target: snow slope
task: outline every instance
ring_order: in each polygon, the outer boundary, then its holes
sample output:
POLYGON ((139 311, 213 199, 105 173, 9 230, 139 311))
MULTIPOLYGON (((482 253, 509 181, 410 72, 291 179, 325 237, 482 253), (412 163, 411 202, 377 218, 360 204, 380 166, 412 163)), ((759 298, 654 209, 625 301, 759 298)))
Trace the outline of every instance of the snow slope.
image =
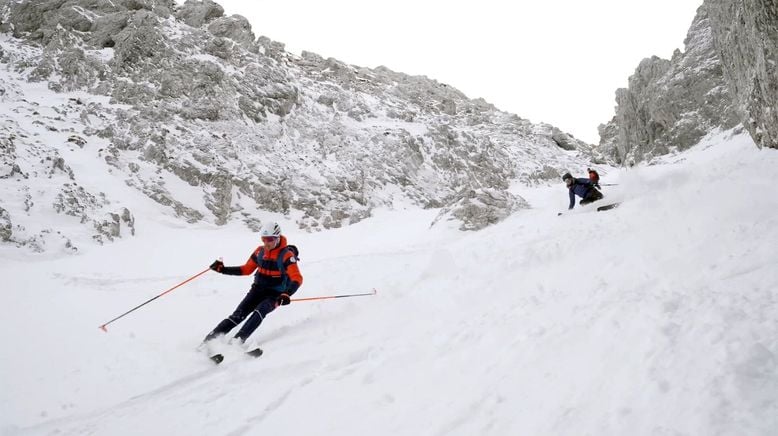
POLYGON ((259 241, 242 227, 186 226, 136 210, 145 232, 130 239, 64 256, 0 253, 2 331, 0 406, 0 433, 7 435, 365 435, 772 435, 778 427, 778 218, 774 184, 778 177, 778 152, 757 149, 749 138, 722 133, 708 137, 698 146, 655 165, 608 173, 605 200, 626 199, 620 208, 599 214, 585 207, 557 216, 568 205, 564 186, 514 189, 534 206, 480 232, 462 233, 454 225, 427 228, 437 211, 410 209, 385 212, 350 227, 313 234, 300 233, 284 222, 290 242, 300 246, 304 284, 297 297, 378 290, 378 296, 294 303, 271 314, 253 337, 267 351, 259 360, 231 356, 218 368, 194 350, 202 337, 238 303, 252 280, 209 273, 110 325, 105 334, 97 326, 207 267, 214 258, 223 256, 226 264, 241 264, 259 241))

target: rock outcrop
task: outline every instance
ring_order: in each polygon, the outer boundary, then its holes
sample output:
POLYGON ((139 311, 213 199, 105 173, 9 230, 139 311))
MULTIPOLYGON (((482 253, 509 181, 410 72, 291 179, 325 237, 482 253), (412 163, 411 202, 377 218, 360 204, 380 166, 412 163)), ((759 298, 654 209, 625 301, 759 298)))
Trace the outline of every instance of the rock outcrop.
POLYGON ((514 212, 521 209, 526 209, 530 207, 526 200, 507 192, 491 189, 468 189, 457 196, 452 203, 443 208, 432 223, 433 226, 441 222, 454 220, 460 223, 459 230, 479 230, 501 221, 514 212))
POLYGON ((134 219, 138 198, 184 222, 208 221, 218 225, 238 220, 255 229, 268 212, 286 215, 304 229, 314 230, 348 225, 370 216, 374 208, 409 202, 423 207, 468 209, 452 215, 473 229, 492 223, 514 210, 507 191, 512 180, 530 184, 556 182, 562 171, 603 160, 590 146, 549 125, 538 125, 498 109, 482 99, 470 99, 455 88, 423 76, 411 76, 384 68, 361 68, 305 51, 300 57, 284 51, 284 45, 262 36, 256 38, 245 17, 225 15, 222 7, 210 0, 189 0, 182 5, 162 0, 39 0, 27 2, 0 0, 0 126, 0 201, 3 239, 24 245, 24 241, 55 241, 37 246, 47 248, 57 241, 53 228, 62 228, 64 241, 72 247, 76 243, 74 222, 84 228, 89 241, 107 242, 131 234, 143 221, 134 219), (461 192, 482 192, 499 201, 481 209, 463 205, 461 192), (53 210, 61 222, 50 228, 39 227, 32 217, 53 210), (43 183, 57 186, 49 191, 35 188, 43 183), (31 86, 37 87, 34 95, 24 95, 31 86))
POLYGON ((682 150, 693 146, 706 134, 716 128, 729 129, 739 124, 724 77, 721 63, 713 43, 711 24, 706 6, 700 6, 684 42, 685 52, 676 51, 670 60, 653 57, 644 59, 630 78, 628 87, 616 91, 616 114, 610 122, 599 127, 601 150, 619 163, 636 162, 647 160, 654 156, 665 154, 672 150, 682 150))
POLYGON ((771 0, 707 0, 704 5, 708 10, 712 24, 714 45, 722 64, 724 73, 730 92, 735 100, 735 107, 742 122, 758 146, 778 148, 778 2, 771 0))

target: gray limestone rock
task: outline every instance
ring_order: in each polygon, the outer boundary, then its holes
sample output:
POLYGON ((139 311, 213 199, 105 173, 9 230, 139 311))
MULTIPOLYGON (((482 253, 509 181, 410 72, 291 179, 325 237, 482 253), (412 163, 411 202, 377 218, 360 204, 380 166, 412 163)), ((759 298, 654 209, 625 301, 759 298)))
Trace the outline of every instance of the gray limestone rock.
MULTIPOLYGON (((0 60, 23 81, 44 81, 50 90, 63 93, 78 91, 79 104, 50 93, 46 111, 28 101, 13 83, 0 83, 2 102, 36 114, 32 124, 20 114, 5 132, 17 135, 17 140, 1 142, 3 182, 22 184, 20 173, 29 187, 50 176, 64 187, 46 197, 33 188, 16 207, 35 204, 30 213, 49 208, 59 212, 62 220, 78 217, 97 242, 127 236, 131 214, 125 217, 119 208, 134 209, 124 198, 103 198, 92 181, 58 159, 57 147, 98 158, 109 178, 143 194, 185 222, 208 221, 220 225, 237 219, 254 228, 268 211, 294 217, 301 228, 315 230, 351 224, 370 216, 375 209, 410 202, 422 207, 438 208, 462 201, 450 218, 467 221, 467 229, 499 221, 517 202, 504 192, 514 180, 529 184, 547 183, 556 171, 598 158, 588 145, 549 125, 540 126, 499 110, 482 99, 471 99, 455 88, 423 76, 411 76, 385 68, 363 68, 305 51, 300 57, 284 51, 284 44, 254 35, 247 21, 241 16, 224 17, 224 9, 211 1, 188 1, 179 7, 171 0, 39 0, 19 3, 0 0, 0 28, 18 37, 0 40, 0 60), (13 156, 12 148, 36 151, 40 163, 30 166, 13 156), (53 144, 35 144, 36 131, 22 132, 27 124, 58 138, 53 144), (474 197, 461 196, 473 188, 474 197)), ((38 248, 53 236, 33 227, 18 240, 36 239, 38 248)))
POLYGON ((81 220, 88 220, 88 216, 102 206, 108 204, 103 194, 95 195, 89 192, 82 187, 71 183, 65 183, 60 189, 56 197, 53 207, 54 211, 75 217, 83 218, 81 220))
POLYGON ((129 10, 134 10, 145 9, 153 12, 161 18, 166 18, 170 16, 172 12, 176 7, 176 3, 175 0, 119 0, 118 2, 129 10))
POLYGON ((8 30, 12 30, 14 37, 20 37, 27 36, 31 39, 43 39, 43 33, 41 29, 50 18, 57 16, 61 6, 66 3, 66 0, 53 0, 50 1, 7 2, 6 6, 10 11, 7 20, 4 20, 4 24, 8 30))
POLYGON ((0 206, 0 241, 5 242, 10 242, 12 239, 12 229, 13 227, 10 214, 7 210, 0 206))
POLYGON ((522 198, 505 191, 490 189, 468 189, 458 194, 449 205, 443 208, 431 225, 434 225, 442 221, 455 219, 461 222, 459 229, 465 231, 472 231, 479 230, 503 220, 516 210, 529 208, 529 204, 522 198))
POLYGON ((145 10, 139 10, 130 15, 126 26, 113 37, 114 45, 114 55, 111 63, 113 68, 126 71, 130 73, 147 65, 155 65, 155 61, 168 57, 170 53, 165 42, 165 36, 161 31, 159 17, 145 10))
POLYGON ((112 241, 122 236, 122 230, 124 226, 131 235, 135 235, 134 218, 127 208, 122 208, 119 213, 109 213, 104 219, 93 221, 93 227, 97 233, 93 237, 94 240, 101 244, 106 241, 112 241))
POLYGON ((222 17, 224 13, 224 9, 219 5, 210 0, 187 0, 184 4, 175 14, 176 18, 193 27, 200 27, 209 22, 217 18, 222 17))
POLYGON ((60 76, 57 81, 60 91, 70 91, 79 90, 91 87, 101 80, 107 72, 106 67, 96 59, 86 56, 83 50, 79 48, 70 48, 62 51, 59 60, 59 66, 60 76))
POLYGON ((18 168, 16 161, 17 158, 16 149, 13 138, 6 136, 0 136, 0 179, 3 179, 11 177, 17 172, 14 168, 18 168))
POLYGON ((577 145, 575 140, 569 135, 565 133, 560 130, 555 128, 551 136, 552 140, 561 148, 567 150, 575 150, 577 145))
POLYGON ((550 166, 544 165, 543 167, 529 174, 528 178, 532 183, 534 185, 551 182, 552 183, 558 183, 563 173, 559 170, 550 166))
POLYGON ((232 188, 233 190, 232 178, 228 173, 224 172, 209 178, 210 184, 213 186, 214 190, 210 195, 206 195, 206 207, 213 213, 216 218, 216 223, 220 225, 227 223, 232 211, 232 188))
POLYGON ((758 146, 763 147, 778 148, 778 2, 771 0, 706 0, 705 5, 711 18, 713 31, 713 39, 718 55, 721 60, 728 87, 735 100, 735 106, 742 122, 758 146))
POLYGON ((233 15, 229 17, 221 17, 214 19, 208 27, 208 31, 215 36, 219 37, 228 38, 246 48, 248 48, 254 43, 255 37, 248 21, 245 17, 238 15, 233 15))
POLYGON ((115 46, 115 42, 114 37, 122 31, 128 25, 129 13, 122 11, 123 12, 110 13, 98 17, 92 22, 92 26, 90 30, 89 43, 94 46, 100 48, 109 48, 115 46))
POLYGON ((682 150, 693 146, 706 134, 715 128, 729 129, 737 125, 738 121, 724 80, 721 63, 714 48, 711 33, 711 24, 705 7, 699 7, 685 40, 685 52, 676 51, 670 61, 655 56, 643 60, 629 80, 629 86, 616 91, 616 115, 611 122, 600 127, 600 150, 607 153, 619 163, 647 160, 654 156, 665 154, 672 150, 682 150))

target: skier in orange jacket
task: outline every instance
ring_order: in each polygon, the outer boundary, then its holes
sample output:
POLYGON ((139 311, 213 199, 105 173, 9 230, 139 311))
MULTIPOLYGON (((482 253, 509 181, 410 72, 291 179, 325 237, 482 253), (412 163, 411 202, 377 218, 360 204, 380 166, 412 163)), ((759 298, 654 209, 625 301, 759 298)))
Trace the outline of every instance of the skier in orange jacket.
POLYGON ((218 259, 209 267, 214 271, 229 275, 248 275, 256 271, 253 283, 249 291, 230 316, 221 321, 205 338, 205 342, 228 333, 248 317, 248 319, 234 337, 242 343, 257 329, 266 316, 280 305, 290 304, 290 297, 302 286, 303 279, 297 264, 297 247, 287 245, 287 238, 282 235, 280 226, 275 222, 267 222, 260 231, 262 243, 250 256, 246 263, 240 266, 226 266, 218 259))

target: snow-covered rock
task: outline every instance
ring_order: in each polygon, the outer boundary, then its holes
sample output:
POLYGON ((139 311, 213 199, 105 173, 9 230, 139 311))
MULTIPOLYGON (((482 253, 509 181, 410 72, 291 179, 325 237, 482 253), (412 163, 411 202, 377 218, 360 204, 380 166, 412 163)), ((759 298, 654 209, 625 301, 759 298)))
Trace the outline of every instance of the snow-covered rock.
POLYGON ((758 146, 778 148, 778 4, 774 1, 746 0, 742 1, 724 0, 707 0, 705 4, 710 13, 713 31, 713 40, 722 63, 724 74, 730 91, 735 99, 737 112, 745 126, 758 146))
MULTIPOLYGON (((23 198, 0 202, 14 224, 33 226, 31 216, 54 199, 41 200, 37 184, 51 169, 26 158, 31 153, 59 166, 57 177, 67 176, 71 188, 77 184, 81 198, 101 199, 85 212, 98 225, 89 226, 107 240, 132 232, 102 230, 126 221, 103 218, 127 209, 132 216, 138 207, 135 196, 112 194, 90 174, 105 171, 115 184, 130 188, 184 222, 207 221, 221 225, 238 219, 253 229, 266 213, 281 213, 307 230, 338 227, 365 219, 378 207, 391 207, 399 202, 430 208, 457 205, 462 191, 483 190, 501 197, 512 179, 527 184, 555 182, 562 171, 603 160, 590 146, 548 124, 538 125, 498 109, 482 99, 470 99, 455 88, 423 76, 410 76, 384 68, 361 68, 305 51, 300 57, 284 51, 282 44, 254 35, 245 17, 224 15, 223 8, 210 0, 188 1, 180 7, 171 1, 128 1, 49 0, 24 2, 0 1, 0 65, 4 121, 2 162, 3 189, 12 192, 26 182, 33 207, 22 215, 23 198), (90 159, 89 171, 77 162, 90 159)), ((63 229, 73 239, 76 229, 63 229)))
POLYGON ((654 56, 643 60, 629 79, 629 87, 616 90, 616 114, 610 122, 599 127, 601 151, 621 163, 641 161, 676 150, 684 150, 694 145, 708 133, 717 128, 724 130, 730 129, 739 123, 723 76, 722 65, 713 43, 711 25, 706 6, 700 6, 686 37, 684 52, 676 51, 670 61, 654 56))
POLYGON ((459 194, 453 202, 442 209, 431 225, 435 225, 439 222, 454 219, 463 223, 459 226, 459 230, 480 230, 490 225, 501 221, 509 216, 515 211, 521 209, 526 209, 530 207, 526 200, 509 192, 492 189, 470 189, 459 194))

